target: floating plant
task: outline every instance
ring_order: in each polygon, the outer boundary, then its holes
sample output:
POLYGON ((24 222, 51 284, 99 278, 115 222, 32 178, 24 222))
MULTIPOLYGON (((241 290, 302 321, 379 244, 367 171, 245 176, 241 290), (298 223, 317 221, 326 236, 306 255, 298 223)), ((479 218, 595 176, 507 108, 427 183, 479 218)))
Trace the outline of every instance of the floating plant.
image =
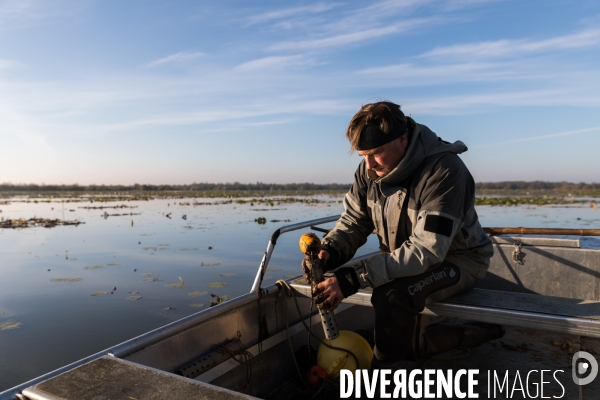
POLYGON ((108 293, 109 292, 101 291, 95 291, 90 294, 90 296, 98 296, 107 295, 108 293))
POLYGON ((218 277, 233 277, 237 275, 234 273, 220 273, 218 274, 211 274, 211 276, 218 277))
POLYGON ((86 270, 90 270, 101 269, 104 267, 100 265, 96 265, 94 266, 87 266, 83 268, 86 270))
POLYGON ((81 281, 84 279, 80 278, 51 278, 50 281, 55 282, 76 282, 81 281))
POLYGON ((124 264, 120 263, 110 263, 105 265, 109 266, 121 266, 124 264))
POLYGON ((201 291, 196 291, 188 293, 188 296, 195 297, 201 296, 209 293, 205 291, 199 292, 201 291))
POLYGON ((218 266, 222 264, 220 262, 212 263, 207 263, 201 262, 201 266, 218 266))
POLYGON ((4 331, 5 330, 11 330, 16 329, 20 327, 21 323, 8 321, 9 322, 0 323, 0 330, 4 331))
POLYGON ((198 308, 203 307, 206 305, 203 303, 193 303, 195 304, 191 304, 188 306, 198 308))
POLYGON ((227 283, 223 282, 211 282, 213 283, 209 283, 208 286, 210 288, 222 288, 227 286, 227 283))

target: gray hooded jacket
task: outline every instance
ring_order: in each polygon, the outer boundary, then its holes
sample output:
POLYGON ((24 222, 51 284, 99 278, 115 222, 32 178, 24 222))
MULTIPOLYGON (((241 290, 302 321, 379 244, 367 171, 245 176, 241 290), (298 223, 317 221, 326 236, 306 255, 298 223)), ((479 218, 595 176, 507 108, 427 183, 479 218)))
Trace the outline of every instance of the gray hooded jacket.
POLYGON ((334 227, 323 240, 323 248, 338 256, 335 264, 340 265, 352 258, 358 248, 366 242, 368 235, 374 232, 378 235, 382 254, 369 258, 356 268, 360 287, 377 287, 397 278, 420 274, 447 260, 479 279, 485 275, 493 252, 491 241, 481 228, 474 207, 475 196, 473 178, 458 155, 468 149, 462 142, 448 143, 443 141, 426 126, 418 124, 408 117, 408 126, 411 133, 410 143, 405 157, 395 169, 382 178, 369 174, 363 159, 356 171, 353 185, 344 200, 344 212, 334 227))

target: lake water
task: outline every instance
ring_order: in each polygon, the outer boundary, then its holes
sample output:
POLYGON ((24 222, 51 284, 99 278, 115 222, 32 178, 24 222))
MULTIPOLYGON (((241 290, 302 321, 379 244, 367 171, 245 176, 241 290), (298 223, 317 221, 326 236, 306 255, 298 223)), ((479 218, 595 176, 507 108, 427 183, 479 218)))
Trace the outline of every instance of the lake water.
MULTIPOLYGON (((62 203, 59 199, 48 203, 34 203, 16 199, 0 205, 0 218, 8 219, 40 217, 84 221, 78 226, 59 226, 54 228, 0 229, 0 391, 161 326, 210 307, 211 301, 237 296, 249 292, 270 235, 280 226, 342 213, 341 197, 313 196, 295 198, 304 200, 315 199, 319 202, 266 202, 227 203, 228 199, 173 199, 103 203, 104 210, 83 207, 99 207, 98 203, 62 203), (265 218, 266 224, 257 224, 257 218, 265 218), (107 208, 124 204, 127 208, 107 208)), ((600 213, 583 204, 569 207, 499 207, 483 206, 477 208, 483 227, 516 227, 599 228, 600 213)), ((283 235, 279 238, 264 285, 299 274, 301 255, 296 244, 302 230, 283 235)), ((377 250, 377 239, 372 236, 358 254, 377 250)))

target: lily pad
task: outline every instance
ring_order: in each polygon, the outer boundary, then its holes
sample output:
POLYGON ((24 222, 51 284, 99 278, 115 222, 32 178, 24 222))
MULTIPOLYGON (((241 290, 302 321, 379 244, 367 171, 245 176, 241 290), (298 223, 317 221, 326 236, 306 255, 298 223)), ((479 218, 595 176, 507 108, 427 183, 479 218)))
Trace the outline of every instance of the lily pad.
POLYGON ((136 301, 142 298, 142 296, 130 296, 126 298, 126 300, 135 301, 136 301))
MULTIPOLYGON (((147 277, 142 279, 143 282, 157 282, 162 280, 158 278, 156 278, 147 277)), ((176 284, 179 285, 181 284, 176 284)))
POLYGON ((205 291, 199 292, 201 291, 196 291, 188 293, 188 296, 195 297, 201 296, 209 293, 205 291))
POLYGON ((284 278, 287 279, 295 278, 295 277, 299 275, 285 275, 284 278))
POLYGON ((222 288, 227 286, 227 283, 223 282, 211 282, 213 283, 209 283, 208 286, 210 288, 222 288))
POLYGON ((105 265, 109 266, 120 266, 124 264, 121 263, 110 263, 105 265))
POLYGON ((101 269, 104 267, 100 265, 96 265, 94 266, 88 266, 84 267, 84 269, 89 270, 101 269))
POLYGON ((188 306, 198 308, 203 307, 206 305, 203 303, 193 303, 195 304, 191 304, 188 306))
POLYGON ((234 296, 228 295, 221 295, 223 296, 218 296, 224 301, 230 300, 234 298, 234 296))
POLYGON ((107 295, 108 293, 109 292, 101 291, 96 291, 92 293, 91 292, 90 296, 98 296, 107 295))
POLYGON ((55 282, 76 282, 81 281, 84 279, 80 278, 51 278, 50 281, 55 282))
POLYGON ((218 266, 222 264, 220 262, 212 263, 207 263, 201 262, 201 266, 218 266))
POLYGON ((0 323, 0 330, 11 330, 16 329, 20 327, 21 323, 17 322, 13 322, 9 321, 9 322, 0 323))
POLYGON ((180 283, 175 283, 166 285, 166 287, 174 287, 183 288, 185 284, 182 278, 180 277, 179 276, 180 283))
POLYGON ((237 275, 234 273, 221 273, 219 274, 213 274, 210 276, 219 277, 232 277, 237 275))

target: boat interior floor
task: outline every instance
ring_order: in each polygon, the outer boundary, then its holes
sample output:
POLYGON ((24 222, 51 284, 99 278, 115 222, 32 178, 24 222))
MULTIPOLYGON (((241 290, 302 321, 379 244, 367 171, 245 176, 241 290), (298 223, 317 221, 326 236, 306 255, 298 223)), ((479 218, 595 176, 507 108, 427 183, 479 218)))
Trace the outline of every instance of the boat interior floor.
MULTIPOLYGON (((587 398, 600 398, 600 378, 586 386, 577 386, 572 379, 572 358, 574 353, 580 350, 586 351, 598 358, 600 354, 600 339, 588 338, 557 333, 510 327, 506 327, 506 333, 503 338, 491 341, 472 349, 459 349, 431 357, 419 364, 408 362, 403 363, 400 368, 409 371, 413 369, 433 369, 447 371, 478 369, 476 393, 482 398, 521 398, 520 386, 532 395, 539 390, 543 380, 544 396, 561 398, 570 399, 580 398, 580 394, 587 398), (494 388, 496 376, 498 382, 503 383, 506 374, 508 385, 501 392, 498 385, 494 388), (513 391, 513 386, 515 391, 512 396, 506 394, 508 390, 513 391), (488 397, 491 391, 495 391, 495 397, 488 397)), ((263 393, 257 396, 271 400, 294 399, 298 400, 313 399, 319 400, 340 398, 339 385, 330 384, 319 391, 307 388, 294 373, 275 390, 270 393, 263 393)), ((380 398, 377 392, 374 397, 367 396, 363 386, 360 398, 380 398)), ((467 390, 466 379, 461 379, 462 390, 467 390)), ((394 387, 392 383, 388 392, 392 392, 394 387)), ((443 395, 439 399, 452 399, 443 395)), ((454 323, 463 323, 457 319, 454 323)), ((350 398, 355 398, 354 392, 350 398)), ((432 391, 436 390, 434 384, 432 391)))

